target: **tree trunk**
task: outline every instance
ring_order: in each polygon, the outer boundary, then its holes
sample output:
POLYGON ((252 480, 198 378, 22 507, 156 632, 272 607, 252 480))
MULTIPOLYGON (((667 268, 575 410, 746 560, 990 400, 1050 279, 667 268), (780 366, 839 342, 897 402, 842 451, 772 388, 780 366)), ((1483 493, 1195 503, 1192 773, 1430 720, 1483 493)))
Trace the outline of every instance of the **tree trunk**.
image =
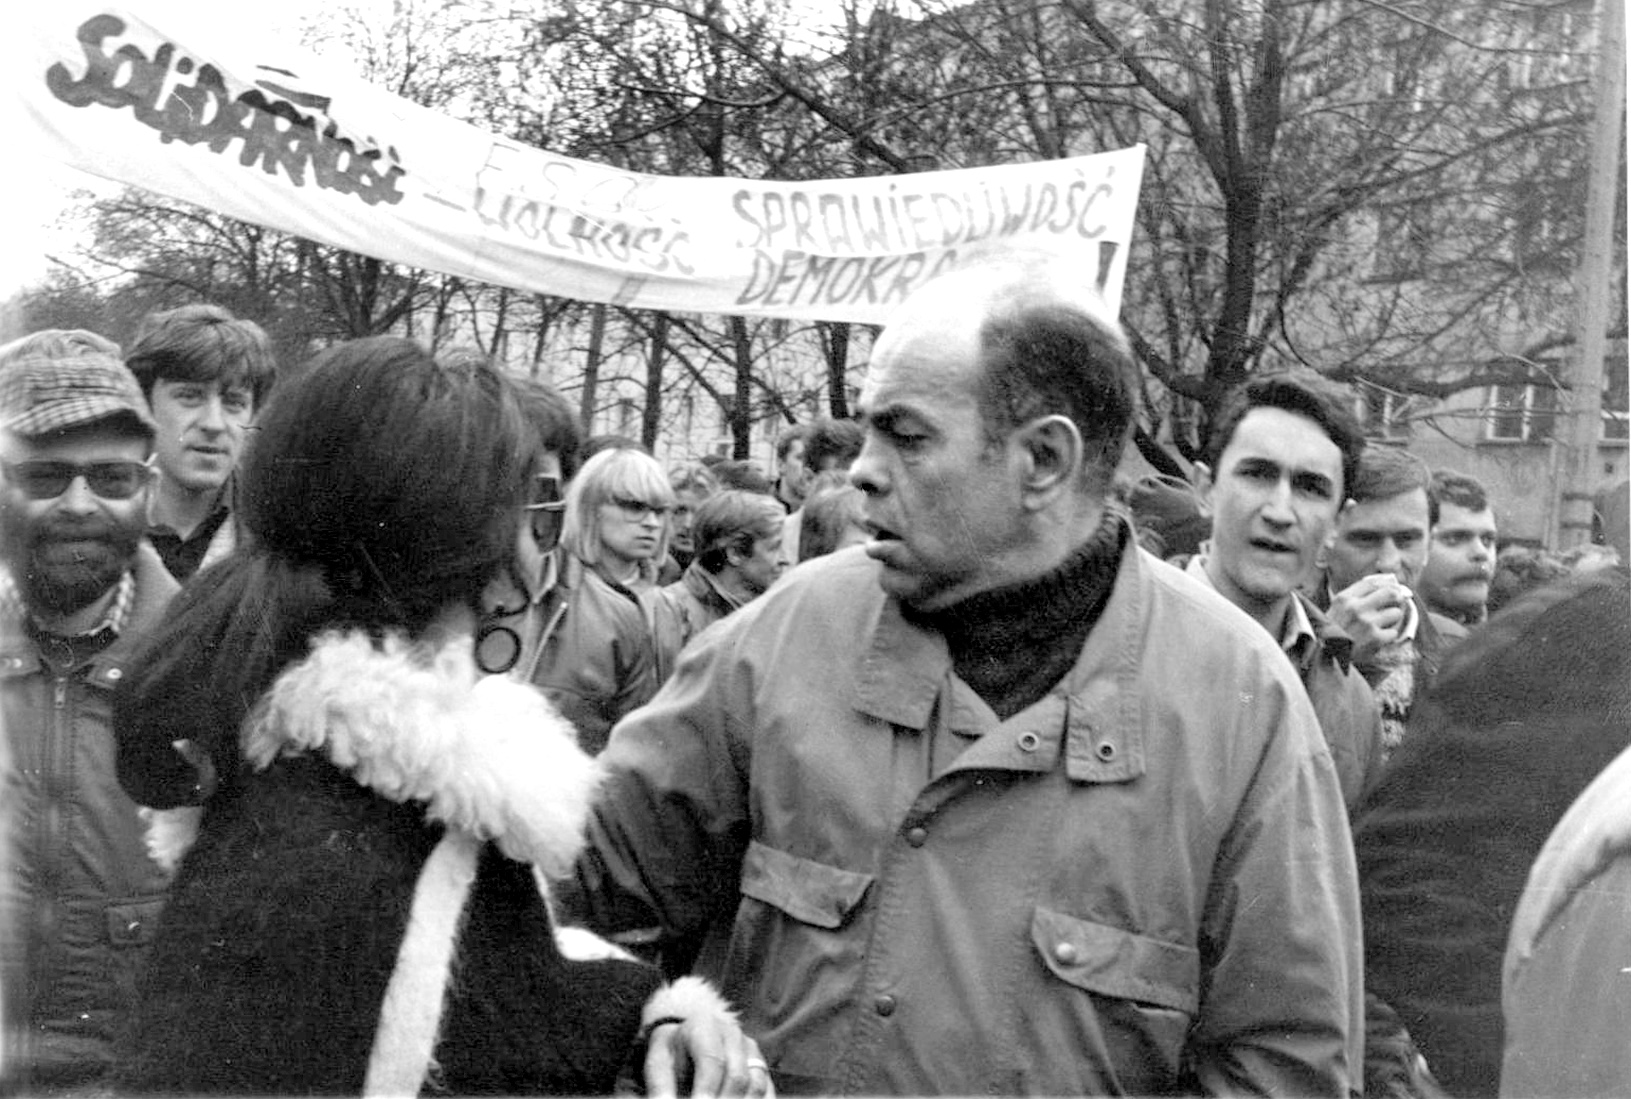
POLYGON ((654 453, 658 437, 662 407, 663 376, 668 349, 667 337, 672 317, 666 312, 660 312, 656 314, 651 336, 650 351, 648 355, 641 433, 641 444, 650 452, 654 453))
POLYGON ((593 433, 593 419, 596 408, 598 376, 606 324, 607 307, 604 303, 593 306, 590 337, 583 378, 583 388, 580 401, 580 417, 585 433, 593 433))
POLYGON ((751 342, 744 317, 732 316, 728 319, 735 360, 735 384, 730 419, 733 441, 733 459, 744 460, 750 458, 752 354, 751 342))
POLYGON ((831 323, 823 323, 818 326, 826 367, 828 413, 834 419, 849 419, 847 380, 847 366, 851 329, 849 322, 831 323))

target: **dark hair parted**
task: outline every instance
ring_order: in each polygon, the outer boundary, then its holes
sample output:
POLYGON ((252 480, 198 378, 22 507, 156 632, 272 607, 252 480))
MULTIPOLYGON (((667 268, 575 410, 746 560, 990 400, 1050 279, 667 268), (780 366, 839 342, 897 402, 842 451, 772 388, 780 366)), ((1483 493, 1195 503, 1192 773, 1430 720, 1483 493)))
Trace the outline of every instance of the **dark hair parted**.
POLYGON ((165 623, 142 647, 115 697, 115 730, 120 742, 120 778, 139 803, 162 807, 195 799, 195 774, 170 745, 181 738, 206 748, 224 785, 237 775, 237 726, 283 667, 303 655, 311 637, 328 628, 397 629, 416 636, 448 605, 475 604, 484 585, 510 557, 537 443, 515 384, 484 364, 445 366, 411 340, 377 337, 344 343, 323 354, 267 406, 241 473, 241 515, 252 537, 248 547, 195 577, 174 603, 165 623))
POLYGON ((1035 298, 1023 294, 995 306, 981 326, 980 339, 983 355, 980 398, 987 435, 993 442, 1018 426, 1044 415, 1068 416, 1083 438, 1088 466, 1107 476, 1118 464, 1134 425, 1137 368, 1122 335, 1092 312, 1054 297, 1035 298))
POLYGON ((826 418, 812 422, 804 445, 803 464, 810 473, 818 474, 828 469, 846 470, 859 457, 864 441, 864 431, 855 420, 826 418))
POLYGON ((1428 467, 1421 459, 1398 447, 1386 446, 1368 446, 1362 454, 1348 495, 1358 503, 1384 500, 1420 489, 1428 496, 1430 523, 1432 519, 1431 482, 1428 467))
POLYGON ((800 524, 798 544, 799 562, 830 554, 836 550, 847 530, 852 527, 863 528, 865 494, 842 477, 830 473, 823 475, 811 489, 800 512, 800 524))
POLYGON ((775 443, 775 453, 778 463, 785 461, 788 453, 794 444, 807 439, 810 431, 809 424, 795 423, 787 426, 778 433, 775 443))
POLYGON ((1452 470, 1440 469, 1432 473, 1428 493, 1430 509, 1430 523, 1437 525, 1441 504, 1448 503, 1471 512, 1481 512, 1489 508, 1487 491, 1484 485, 1474 477, 1452 470))
POLYGON ((570 480, 576 473, 584 459, 583 434, 578 414, 569 401, 553 386, 531 379, 518 379, 518 383, 524 412, 540 448, 555 454, 560 462, 563 479, 570 480))
POLYGON ((692 535, 697 560, 704 570, 717 575, 728 565, 728 551, 733 548, 744 555, 751 554, 754 542, 772 535, 780 529, 784 516, 781 505, 772 498, 763 494, 735 489, 723 489, 697 506, 693 516, 692 535))
POLYGON ((1212 423, 1205 450, 1205 460, 1216 475, 1223 455, 1244 417, 1255 408, 1274 408, 1301 416, 1315 423, 1340 450, 1343 480, 1340 491, 1344 495, 1353 493, 1366 441, 1357 419, 1335 387, 1322 379, 1297 377, 1289 374, 1273 374, 1251 379, 1229 391, 1212 423))
POLYGON ((157 380, 200 383, 217 382, 223 386, 246 385, 250 390, 257 410, 266 402, 276 376, 276 362, 268 337, 259 324, 239 318, 223 307, 209 304, 194 304, 150 314, 141 321, 125 362, 135 376, 148 399, 157 380))

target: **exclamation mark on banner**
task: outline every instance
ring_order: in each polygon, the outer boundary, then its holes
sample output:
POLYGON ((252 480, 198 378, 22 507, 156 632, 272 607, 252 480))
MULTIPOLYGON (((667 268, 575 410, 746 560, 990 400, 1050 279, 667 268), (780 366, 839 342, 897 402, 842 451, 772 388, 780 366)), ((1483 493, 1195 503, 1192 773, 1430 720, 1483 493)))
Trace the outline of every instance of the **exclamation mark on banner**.
POLYGON ((1100 296, 1104 295, 1118 248, 1118 241, 1102 241, 1099 245, 1099 268, 1096 280, 1096 288, 1100 296))

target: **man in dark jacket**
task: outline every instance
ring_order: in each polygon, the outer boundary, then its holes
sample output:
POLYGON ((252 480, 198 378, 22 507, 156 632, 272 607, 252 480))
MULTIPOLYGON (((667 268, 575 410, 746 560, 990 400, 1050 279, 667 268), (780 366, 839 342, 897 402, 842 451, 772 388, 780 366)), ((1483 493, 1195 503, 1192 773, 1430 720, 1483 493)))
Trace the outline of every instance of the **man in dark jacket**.
POLYGON ((1352 662, 1353 642, 1298 590, 1314 569, 1315 558, 1328 539, 1365 445, 1358 425, 1341 404, 1301 381, 1282 376, 1256 379, 1236 389, 1224 403, 1207 448, 1208 462, 1201 464, 1203 488, 1213 522, 1212 537, 1189 563, 1186 571, 1208 583, 1260 623, 1277 640, 1298 671, 1317 714, 1351 810, 1382 765, 1381 715, 1371 690, 1352 662))
POLYGON ((1464 627, 1430 610, 1413 589, 1427 561, 1432 524, 1429 472, 1423 462, 1402 449, 1371 445, 1363 453, 1329 547, 1326 574, 1312 598, 1354 643, 1353 660, 1373 689, 1382 710, 1385 757, 1400 744, 1412 705, 1433 678, 1448 648, 1467 635, 1464 627))
POLYGON ((764 593, 785 568, 779 560, 784 513, 776 501, 766 495, 726 489, 705 500, 696 510, 692 529, 697 555, 680 580, 661 589, 655 606, 658 622, 658 661, 664 679, 680 649, 705 628, 764 593))
POLYGON ((232 484, 254 414, 268 397, 277 371, 269 340, 261 327, 216 305, 194 304, 152 314, 143 319, 126 362, 142 388, 157 428, 154 459, 160 475, 152 492, 148 538, 174 577, 181 581, 230 553, 242 536, 232 516, 232 484))
POLYGON ((162 904, 167 875, 148 856, 136 807, 116 780, 110 697, 134 646, 156 624, 177 587, 155 552, 141 541, 151 480, 154 425, 135 379, 121 362, 117 345, 87 332, 46 330, 0 348, 0 541, 6 570, 0 574, 0 703, 16 786, 3 793, 16 825, 14 884, 23 921, 22 934, 4 946, 20 950, 20 987, 5 989, 17 1047, 8 1072, 22 1092, 94 1086, 110 1066, 112 1039, 133 1002, 135 979, 162 904))

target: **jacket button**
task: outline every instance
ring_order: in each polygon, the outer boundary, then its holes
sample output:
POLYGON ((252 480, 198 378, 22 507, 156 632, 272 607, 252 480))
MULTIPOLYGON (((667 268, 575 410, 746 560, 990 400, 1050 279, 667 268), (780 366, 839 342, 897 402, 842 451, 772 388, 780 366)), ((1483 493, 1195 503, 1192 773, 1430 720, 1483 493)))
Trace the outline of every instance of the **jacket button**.
POLYGON ((926 829, 920 826, 913 826, 906 834, 906 840, 909 845, 915 848, 923 846, 927 840, 928 834, 926 829))
POLYGON ((122 678, 122 670, 118 668, 111 668, 106 673, 106 678, 111 681, 116 681, 122 678))
POLYGON ((1078 950, 1069 942, 1060 942, 1055 947, 1053 953, 1056 961, 1063 965, 1074 965, 1078 959, 1078 950))
POLYGON ((1040 744, 1040 737, 1034 731, 1027 731, 1019 735, 1017 742, 1020 749, 1028 753, 1035 752, 1038 748, 1040 744))
POLYGON ((1097 754, 1100 759, 1107 762, 1112 761, 1116 755, 1116 747, 1112 742, 1104 741, 1097 746, 1097 754))
POLYGON ((893 1014, 896 1008, 896 999, 892 995, 884 994, 877 997, 874 1002, 875 1010, 879 1016, 887 1017, 893 1014))

